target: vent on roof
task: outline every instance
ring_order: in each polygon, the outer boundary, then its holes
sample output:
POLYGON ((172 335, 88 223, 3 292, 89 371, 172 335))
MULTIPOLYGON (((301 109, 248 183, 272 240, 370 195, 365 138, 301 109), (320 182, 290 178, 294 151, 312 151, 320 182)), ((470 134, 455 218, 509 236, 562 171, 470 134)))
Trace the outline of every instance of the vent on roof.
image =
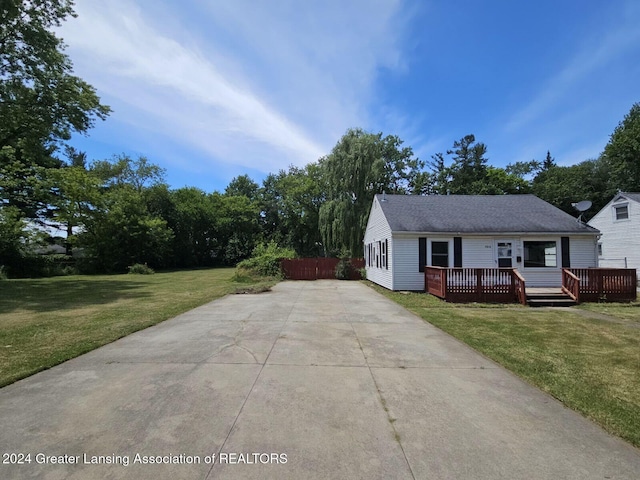
POLYGON ((381 200, 382 202, 386 202, 387 200, 386 196, 386 192, 383 190, 382 194, 382 198, 381 200))

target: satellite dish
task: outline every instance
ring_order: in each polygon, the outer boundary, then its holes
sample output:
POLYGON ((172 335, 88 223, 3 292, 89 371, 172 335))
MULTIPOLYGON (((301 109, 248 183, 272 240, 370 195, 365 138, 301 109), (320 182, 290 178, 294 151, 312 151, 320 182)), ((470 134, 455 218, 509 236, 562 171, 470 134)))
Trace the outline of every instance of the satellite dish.
POLYGON ((592 206, 592 202, 588 200, 584 200, 577 203, 573 203, 572 206, 577 210, 581 213, 580 214, 577 219, 578 223, 582 224, 583 222, 582 218, 582 214, 592 206))
POLYGON ((571 205, 577 210, 582 213, 591 208, 592 204, 592 202, 588 200, 585 200, 571 205))

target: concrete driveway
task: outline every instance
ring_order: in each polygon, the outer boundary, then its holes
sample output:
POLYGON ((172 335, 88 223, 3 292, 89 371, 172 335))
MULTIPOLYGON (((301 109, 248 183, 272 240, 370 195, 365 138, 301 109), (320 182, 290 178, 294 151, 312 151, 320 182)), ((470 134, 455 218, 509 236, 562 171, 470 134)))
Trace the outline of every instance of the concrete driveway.
POLYGON ((640 452, 445 334, 358 282, 317 281, 313 282, 283 282, 267 294, 228 296, 0 390, 0 443, 3 456, 0 478, 85 479, 259 479, 353 479, 636 479, 640 477, 640 452))

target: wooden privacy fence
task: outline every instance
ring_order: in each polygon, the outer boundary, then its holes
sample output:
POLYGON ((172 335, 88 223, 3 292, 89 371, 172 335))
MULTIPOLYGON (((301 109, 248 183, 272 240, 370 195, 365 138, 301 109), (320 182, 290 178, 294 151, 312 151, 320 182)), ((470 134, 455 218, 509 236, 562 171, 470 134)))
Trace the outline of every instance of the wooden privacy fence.
MULTIPOLYGON (((336 279, 336 268, 340 260, 337 258, 327 258, 319 257, 317 258, 307 258, 285 259, 281 260, 281 265, 285 278, 295 280, 336 279)), ((361 277, 359 269, 365 266, 364 259, 360 258, 350 258, 351 267, 349 270, 349 280, 359 280, 361 277)))
POLYGON ((618 301, 634 301, 637 297, 637 273, 635 269, 586 268, 582 269, 576 268, 563 269, 562 280, 562 290, 570 296, 577 302, 618 301))
POLYGON ((450 302, 463 303, 473 302, 494 303, 518 303, 526 304, 525 284, 524 279, 515 269, 499 268, 461 268, 425 267, 425 291, 450 302))

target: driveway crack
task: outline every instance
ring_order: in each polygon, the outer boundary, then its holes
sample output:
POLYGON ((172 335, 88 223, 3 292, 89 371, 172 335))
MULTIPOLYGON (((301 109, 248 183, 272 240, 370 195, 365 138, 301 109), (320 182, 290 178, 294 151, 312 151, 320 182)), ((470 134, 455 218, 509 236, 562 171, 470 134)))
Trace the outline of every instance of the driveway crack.
POLYGON ((242 320, 240 323, 240 328, 234 336, 231 342, 224 345, 218 348, 218 350, 211 355, 206 358, 202 363, 203 363, 210 359, 220 355, 228 349, 232 347, 236 347, 250 354, 254 360, 257 365, 261 363, 258 359, 253 351, 246 347, 241 344, 241 337, 246 327, 246 320, 242 320))
MULTIPOLYGON (((355 329, 352 322, 349 323, 357 341, 366 363, 366 367, 368 370, 377 393, 379 401, 384 411, 390 426, 393 432, 394 438, 398 444, 403 455, 408 469, 413 479, 416 478, 401 441, 401 438, 399 433, 395 426, 396 419, 391 416, 387 403, 376 380, 361 342, 355 329)), ((340 297, 342 305, 346 313, 346 309, 341 295, 340 297)))
MULTIPOLYGON (((301 288, 287 315, 287 319, 283 324, 263 363, 262 363, 259 371, 235 418, 224 440, 216 454, 219 458, 220 453, 224 451, 224 447, 228 442, 231 435, 242 413, 249 398, 254 390, 257 383, 272 352, 286 325, 287 324, 296 304, 300 297, 303 288, 301 288)), ((213 464, 204 477, 205 480, 212 478, 212 474, 215 464, 213 464)), ((239 344, 238 347, 243 348, 239 344)))

